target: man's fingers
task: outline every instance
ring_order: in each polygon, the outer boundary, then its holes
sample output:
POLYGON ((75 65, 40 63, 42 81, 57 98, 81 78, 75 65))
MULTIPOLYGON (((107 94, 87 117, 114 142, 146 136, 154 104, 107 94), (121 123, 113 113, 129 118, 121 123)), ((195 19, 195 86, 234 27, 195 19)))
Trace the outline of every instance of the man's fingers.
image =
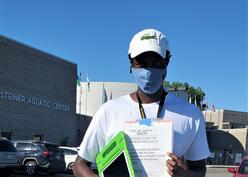
POLYGON ((167 171, 171 177, 172 176, 174 175, 172 171, 168 170, 167 171))
POLYGON ((181 158, 171 153, 167 153, 167 154, 172 160, 176 161, 179 166, 182 166, 184 164, 181 158))
POLYGON ((170 162, 166 163, 167 168, 172 171, 176 170, 177 166, 176 164, 172 162, 173 163, 168 163, 170 162))
POLYGON ((171 175, 169 176, 173 176, 175 171, 175 167, 173 164, 172 166, 173 162, 171 165, 171 163, 167 161, 166 165, 167 167, 167 172, 171 175))
POLYGON ((173 166, 177 165, 176 161, 169 159, 167 161, 168 165, 169 163, 172 167, 173 166))
POLYGON ((182 170, 185 169, 186 169, 186 167, 182 159, 179 157, 171 153, 167 153, 170 158, 170 159, 167 160, 166 163, 168 173, 172 176, 174 175, 181 174, 182 170))
POLYGON ((167 153, 168 156, 172 159, 176 161, 181 160, 179 157, 171 153, 167 153))

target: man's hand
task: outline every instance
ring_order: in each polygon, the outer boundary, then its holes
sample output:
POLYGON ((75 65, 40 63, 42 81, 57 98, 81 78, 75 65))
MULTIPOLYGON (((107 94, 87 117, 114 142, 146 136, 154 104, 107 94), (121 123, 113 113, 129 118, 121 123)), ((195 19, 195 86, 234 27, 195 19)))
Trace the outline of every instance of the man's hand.
POLYGON ((73 173, 75 177, 97 177, 97 176, 90 168, 87 164, 88 164, 88 161, 87 161, 79 156, 78 155, 73 166, 73 173))
POLYGON ((167 161, 166 165, 168 169, 167 170, 168 173, 173 177, 183 177, 185 174, 187 170, 187 166, 184 163, 183 159, 182 159, 179 157, 171 153, 167 153, 168 155, 171 159, 167 160, 167 161))
POLYGON ((168 155, 171 159, 167 160, 166 166, 168 167, 167 172, 173 177, 205 177, 206 172, 206 168, 205 159, 195 161, 191 161, 187 160, 185 161, 181 158, 171 153, 167 153, 168 155))

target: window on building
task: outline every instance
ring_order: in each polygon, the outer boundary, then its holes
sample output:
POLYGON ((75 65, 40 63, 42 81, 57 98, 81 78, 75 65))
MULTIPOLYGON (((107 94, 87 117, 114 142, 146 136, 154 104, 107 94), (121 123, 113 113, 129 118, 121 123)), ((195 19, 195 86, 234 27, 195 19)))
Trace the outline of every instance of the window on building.
POLYGON ((6 131, 1 131, 1 137, 4 137, 8 139, 9 140, 11 140, 11 136, 12 132, 6 131))
POLYGON ((66 146, 68 141, 68 137, 63 137, 65 138, 61 138, 60 145, 61 146, 66 146))
POLYGON ((44 136, 42 135, 34 135, 33 138, 33 140, 38 141, 43 141, 44 140, 44 136))

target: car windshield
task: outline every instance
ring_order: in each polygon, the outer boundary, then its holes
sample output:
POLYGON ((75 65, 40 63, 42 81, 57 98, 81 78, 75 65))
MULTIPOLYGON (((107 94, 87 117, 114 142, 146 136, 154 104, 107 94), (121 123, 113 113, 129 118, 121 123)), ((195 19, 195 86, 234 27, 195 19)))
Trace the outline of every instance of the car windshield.
POLYGON ((60 150, 58 145, 50 144, 45 144, 44 146, 49 150, 47 151, 54 152, 63 152, 60 150))
POLYGON ((241 165, 239 169, 239 173, 242 174, 248 174, 248 160, 244 160, 241 165))
POLYGON ((77 155, 78 152, 75 150, 68 149, 64 148, 61 148, 64 152, 65 155, 77 155))
POLYGON ((11 152, 16 152, 16 150, 14 146, 11 142, 7 141, 0 141, 0 151, 11 152))

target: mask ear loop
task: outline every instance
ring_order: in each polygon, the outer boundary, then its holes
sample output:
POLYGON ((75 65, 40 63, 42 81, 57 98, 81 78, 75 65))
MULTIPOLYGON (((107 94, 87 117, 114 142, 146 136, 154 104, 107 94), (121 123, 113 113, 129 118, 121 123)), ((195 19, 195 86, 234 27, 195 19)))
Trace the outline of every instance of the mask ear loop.
POLYGON ((165 62, 166 66, 166 72, 165 70, 166 73, 163 74, 163 80, 166 78, 167 72, 167 68, 170 61, 170 59, 172 55, 171 55, 169 50, 166 50, 165 62))
POLYGON ((128 57, 130 62, 130 65, 129 72, 132 73, 132 68, 133 60, 130 55, 129 53, 128 57))
POLYGON ((170 51, 166 50, 166 54, 165 58, 166 66, 167 67, 170 61, 170 59, 172 55, 171 56, 170 51))

